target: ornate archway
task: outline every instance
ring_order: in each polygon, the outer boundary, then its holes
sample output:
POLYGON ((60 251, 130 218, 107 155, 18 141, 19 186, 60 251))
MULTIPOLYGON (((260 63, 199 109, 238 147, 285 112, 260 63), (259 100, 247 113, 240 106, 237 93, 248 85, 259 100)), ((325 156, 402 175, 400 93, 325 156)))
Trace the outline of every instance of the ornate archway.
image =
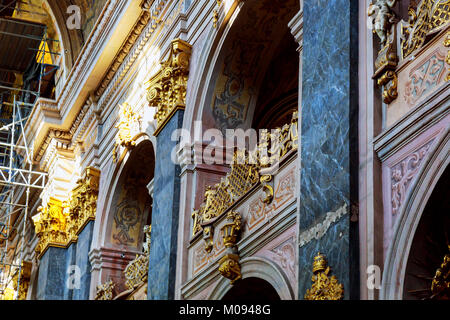
POLYGON ((450 135, 448 129, 438 143, 434 151, 428 158, 424 164, 406 199, 394 228, 393 238, 387 252, 387 256, 383 272, 383 278, 380 295, 380 299, 394 300, 399 300, 403 298, 404 285, 406 269, 411 248, 414 237, 425 208, 436 185, 450 162, 450 135))

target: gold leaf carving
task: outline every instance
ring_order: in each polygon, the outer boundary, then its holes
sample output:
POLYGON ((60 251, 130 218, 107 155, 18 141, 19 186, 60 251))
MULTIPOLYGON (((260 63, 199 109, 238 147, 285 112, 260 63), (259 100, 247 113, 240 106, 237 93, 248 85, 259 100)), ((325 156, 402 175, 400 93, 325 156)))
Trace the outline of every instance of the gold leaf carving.
POLYGON ((188 43, 180 39, 176 39, 172 41, 170 54, 168 60, 162 62, 160 71, 146 83, 147 91, 147 98, 151 106, 155 106, 157 110, 155 117, 157 121, 157 128, 154 135, 157 136, 162 129, 170 119, 175 112, 180 109, 184 111, 185 107, 186 89, 189 71, 189 62, 191 54, 192 46, 188 43))
POLYGON ((306 301, 307 300, 339 300, 343 299, 343 285, 339 283, 335 276, 329 276, 330 272, 330 268, 328 264, 324 255, 319 252, 317 256, 314 258, 312 282, 313 282, 311 289, 308 289, 304 297, 306 301))

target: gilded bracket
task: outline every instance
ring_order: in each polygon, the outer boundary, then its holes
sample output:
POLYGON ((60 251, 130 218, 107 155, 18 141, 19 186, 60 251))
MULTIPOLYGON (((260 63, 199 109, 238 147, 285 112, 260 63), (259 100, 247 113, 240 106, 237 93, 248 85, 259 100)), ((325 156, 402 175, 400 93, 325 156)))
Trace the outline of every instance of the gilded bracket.
POLYGON ((308 289, 304 297, 305 300, 342 300, 344 293, 343 285, 339 283, 335 276, 329 276, 330 270, 328 264, 324 255, 319 252, 317 256, 314 259, 313 268, 312 285, 311 289, 308 289))
POLYGON ((185 110, 186 89, 189 71, 189 64, 192 48, 190 44, 180 39, 176 39, 172 41, 170 54, 168 60, 162 62, 160 71, 155 75, 146 83, 147 93, 147 99, 150 105, 156 107, 157 111, 155 115, 157 122, 157 126, 154 135, 157 136, 175 113, 178 110, 185 110))
POLYGON ((398 92, 397 88, 398 84, 398 80, 396 70, 398 63, 397 49, 396 38, 396 29, 394 25, 391 28, 391 32, 387 35, 386 43, 378 53, 377 58, 375 62, 375 72, 372 78, 377 81, 377 84, 383 88, 383 99, 384 103, 389 104, 395 100, 398 96, 398 92))
POLYGON ((23 261, 20 270, 20 282, 19 279, 19 272, 16 273, 13 278, 13 287, 16 292, 18 292, 18 296, 17 299, 20 300, 26 300, 31 276, 32 263, 27 261, 23 261))

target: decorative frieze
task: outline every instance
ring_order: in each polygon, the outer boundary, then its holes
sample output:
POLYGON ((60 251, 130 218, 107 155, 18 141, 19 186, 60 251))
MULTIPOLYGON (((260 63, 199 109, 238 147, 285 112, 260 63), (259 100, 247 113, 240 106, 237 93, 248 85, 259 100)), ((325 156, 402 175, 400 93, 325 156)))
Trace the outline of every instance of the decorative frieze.
POLYGON ((99 184, 100 171, 94 168, 90 167, 86 169, 85 174, 82 179, 78 180, 77 185, 72 191, 68 201, 62 201, 51 197, 45 205, 38 208, 38 214, 32 217, 35 227, 35 232, 39 239, 38 243, 35 249, 40 259, 49 246, 66 248, 72 243, 77 241, 77 237, 87 223, 95 218, 99 184))
POLYGON ((415 67, 410 71, 409 78, 405 85, 404 98, 408 105, 412 106, 420 99, 434 90, 443 80, 445 72, 445 58, 439 48, 437 48, 415 67))
POLYGON ((328 264, 324 255, 319 252, 317 256, 314 258, 313 269, 312 284, 311 288, 307 290, 304 299, 307 300, 342 300, 344 295, 344 289, 342 284, 340 284, 335 276, 330 276, 330 268, 328 264))
POLYGON ((411 55, 416 50, 423 46, 428 35, 432 33, 436 30, 450 21, 450 4, 448 0, 423 0, 418 4, 416 9, 411 4, 408 10, 409 18, 408 24, 402 27, 401 47, 402 53, 402 57, 405 58, 411 55))
POLYGON ((185 109, 186 90, 189 72, 189 62, 191 54, 192 46, 188 43, 180 39, 174 39, 171 44, 171 48, 169 57, 166 61, 162 62, 160 71, 155 75, 146 83, 147 93, 147 98, 150 105, 156 107, 157 111, 155 115, 157 122, 157 128, 154 134, 156 137, 176 111, 185 109))

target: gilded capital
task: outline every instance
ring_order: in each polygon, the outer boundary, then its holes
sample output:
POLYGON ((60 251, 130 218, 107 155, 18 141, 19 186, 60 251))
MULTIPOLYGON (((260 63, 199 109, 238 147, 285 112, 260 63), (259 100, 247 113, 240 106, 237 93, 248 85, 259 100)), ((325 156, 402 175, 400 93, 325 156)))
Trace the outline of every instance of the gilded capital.
POLYGON ((47 204, 38 208, 38 214, 32 217, 35 227, 35 232, 39 239, 38 243, 35 250, 40 258, 50 246, 61 247, 65 247, 69 241, 69 236, 67 228, 68 217, 64 213, 63 203, 59 200, 54 198, 50 198, 47 204))
POLYGON ((100 170, 93 167, 87 167, 82 178, 77 181, 77 186, 72 191, 68 200, 65 205, 69 219, 68 232, 72 240, 76 241, 78 235, 89 221, 95 220, 96 212, 96 207, 98 195, 100 174, 100 170))
POLYGON ((155 117, 157 121, 157 128, 154 134, 156 137, 176 111, 180 109, 184 111, 185 107, 186 90, 189 71, 189 62, 191 54, 192 46, 188 43, 180 39, 174 39, 171 44, 171 49, 169 57, 166 61, 161 62, 161 70, 146 83, 147 93, 147 98, 150 105, 156 107, 157 111, 155 117))
POLYGON ((65 248, 78 240, 78 235, 89 221, 95 220, 96 210, 96 204, 98 195, 100 172, 97 168, 88 167, 85 172, 82 178, 77 181, 77 185, 71 192, 68 200, 64 202, 54 198, 50 198, 47 204, 38 208, 38 214, 32 217, 35 227, 35 232, 39 239, 38 244, 35 249, 40 259, 49 246, 65 248))

